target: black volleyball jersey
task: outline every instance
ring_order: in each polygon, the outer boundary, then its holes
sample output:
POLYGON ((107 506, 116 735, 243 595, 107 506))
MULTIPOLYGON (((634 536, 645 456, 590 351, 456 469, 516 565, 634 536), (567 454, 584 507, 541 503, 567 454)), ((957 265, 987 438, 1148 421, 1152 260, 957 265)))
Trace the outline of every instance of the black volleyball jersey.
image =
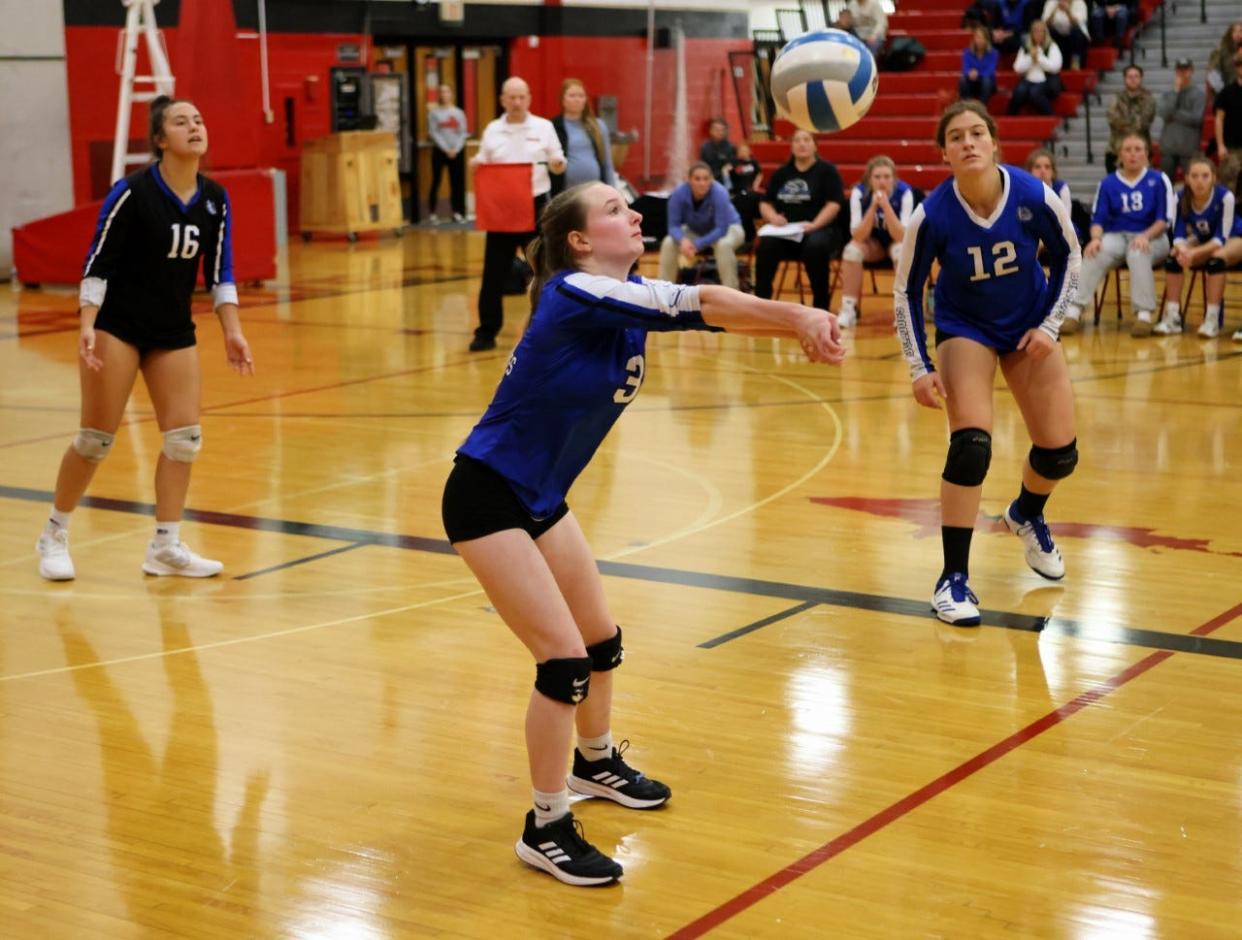
POLYGON ((166 185, 156 163, 117 182, 105 199, 83 271, 80 301, 101 307, 95 325, 102 330, 111 327, 129 341, 155 346, 183 344, 187 334, 192 338, 191 302, 201 258, 206 286, 213 291, 215 305, 237 302, 232 261, 230 206, 225 188, 199 173, 196 194, 186 204, 166 185))

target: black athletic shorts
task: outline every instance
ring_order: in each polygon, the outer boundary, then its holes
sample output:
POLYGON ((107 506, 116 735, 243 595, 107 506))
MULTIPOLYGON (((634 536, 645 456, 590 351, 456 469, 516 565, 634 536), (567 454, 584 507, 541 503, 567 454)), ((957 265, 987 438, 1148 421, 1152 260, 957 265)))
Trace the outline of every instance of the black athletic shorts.
POLYGON ((102 323, 97 320, 94 329, 105 332, 134 347, 142 354, 155 350, 174 350, 196 346, 196 333, 192 323, 188 330, 159 336, 152 336, 128 327, 123 323, 110 319, 102 323))
POLYGON ((533 518, 517 497, 508 481, 482 462, 459 454, 445 486, 442 503, 443 524, 450 543, 467 541, 509 529, 521 529, 537 540, 568 513, 569 507, 564 501, 547 517, 540 519, 533 518))

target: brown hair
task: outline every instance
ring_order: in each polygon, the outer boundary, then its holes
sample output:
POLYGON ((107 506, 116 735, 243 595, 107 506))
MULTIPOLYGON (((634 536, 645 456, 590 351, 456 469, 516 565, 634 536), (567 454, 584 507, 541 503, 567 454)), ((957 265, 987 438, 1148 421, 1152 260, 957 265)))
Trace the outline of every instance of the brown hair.
POLYGON ((973 52, 976 51, 976 46, 975 41, 980 35, 984 38, 983 51, 984 54, 992 48, 991 30, 986 26, 980 23, 971 28, 971 36, 967 47, 973 52))
POLYGON ((162 158, 163 149, 158 143, 158 138, 163 136, 163 126, 167 109, 175 104, 184 103, 191 103, 189 99, 172 97, 165 95, 159 95, 150 102, 149 109, 150 118, 149 133, 149 141, 155 160, 162 158))
MULTIPOLYGON (((584 129, 591 139, 602 173, 606 168, 607 163, 602 134, 598 120, 595 116, 588 96, 580 119, 584 129)), ((579 79, 571 77, 562 80, 558 101, 562 101, 566 92, 572 87, 576 86, 581 88, 586 95, 585 84, 579 79)))
POLYGON ((1038 159, 1042 157, 1047 157, 1051 165, 1054 179, 1056 179, 1058 174, 1058 170, 1055 156, 1052 151, 1047 148, 1039 147, 1031 150, 1027 156, 1025 163, 1025 168, 1029 173, 1038 159))
POLYGON ((1214 182, 1216 178, 1216 168, 1212 161, 1203 154, 1196 154, 1189 159, 1184 169, 1185 184, 1180 195, 1178 209, 1179 217, 1184 218, 1188 217, 1191 209, 1192 197, 1189 181, 1189 170, 1198 163, 1208 166, 1214 182))
POLYGON ((935 134, 935 143, 943 150, 945 146, 945 137, 948 125, 955 118, 961 114, 969 112, 975 114, 984 121, 994 142, 999 146, 998 132, 996 121, 988 112, 985 106, 975 99, 960 99, 949 106, 940 117, 935 134))
POLYGON ((537 227, 537 235, 526 248, 526 258, 534 273, 529 293, 532 316, 535 311, 541 292, 547 280, 560 271, 577 268, 576 260, 567 239, 571 232, 584 230, 586 224, 587 204, 583 197, 586 190, 598 184, 594 182, 585 182, 566 189, 551 200, 544 209, 537 227))

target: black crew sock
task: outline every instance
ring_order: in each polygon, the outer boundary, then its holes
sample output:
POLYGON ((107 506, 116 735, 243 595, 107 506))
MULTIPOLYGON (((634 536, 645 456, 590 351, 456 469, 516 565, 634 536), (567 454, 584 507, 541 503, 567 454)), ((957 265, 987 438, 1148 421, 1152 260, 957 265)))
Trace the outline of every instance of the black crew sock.
POLYGON ((946 577, 952 573, 959 572, 964 575, 968 575, 970 545, 973 533, 973 527, 942 526, 942 542, 944 561, 944 568, 940 578, 946 577))
POLYGON ((1051 494, 1040 494, 1032 492, 1023 483, 1017 502, 1017 511, 1022 517, 1022 521, 1028 521, 1042 515, 1046 504, 1051 494))

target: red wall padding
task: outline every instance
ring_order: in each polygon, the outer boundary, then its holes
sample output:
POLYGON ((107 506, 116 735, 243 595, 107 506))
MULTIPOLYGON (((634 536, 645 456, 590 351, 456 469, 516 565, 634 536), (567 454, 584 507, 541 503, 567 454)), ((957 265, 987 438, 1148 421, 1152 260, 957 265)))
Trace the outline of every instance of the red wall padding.
MULTIPOLYGON (((103 199, 83 204, 68 212, 38 220, 13 229, 13 256, 18 278, 24 284, 44 283, 67 284, 78 282, 103 199)), ((233 241, 235 279, 240 283, 272 279, 276 274, 276 226, 272 178, 269 172, 258 170, 231 170, 211 174, 228 191, 234 220, 233 241)))

